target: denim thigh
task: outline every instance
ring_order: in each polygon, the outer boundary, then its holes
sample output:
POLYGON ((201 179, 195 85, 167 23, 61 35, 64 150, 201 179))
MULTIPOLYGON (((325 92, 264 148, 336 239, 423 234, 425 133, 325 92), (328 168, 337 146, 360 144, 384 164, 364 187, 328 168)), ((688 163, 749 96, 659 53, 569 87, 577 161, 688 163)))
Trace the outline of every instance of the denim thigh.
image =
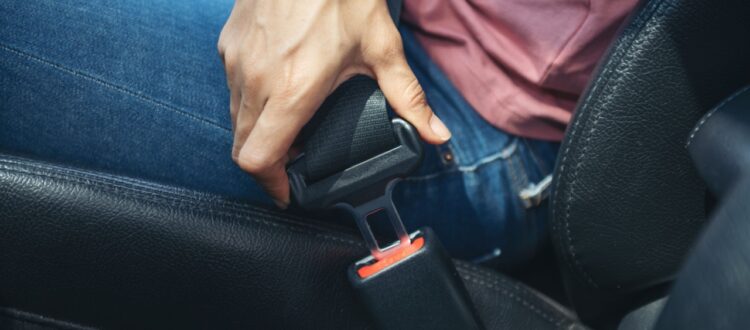
POLYGON ((526 139, 508 134, 494 127, 479 116, 426 54, 408 28, 401 28, 408 60, 426 94, 428 103, 453 133, 452 140, 441 146, 425 145, 425 160, 417 173, 401 182, 394 191, 395 202, 407 226, 412 230, 422 226, 431 226, 455 257, 504 265, 512 265, 530 258, 543 242, 546 231, 546 208, 542 205, 524 205, 519 196, 521 191, 539 182, 552 172, 559 143, 526 139))
POLYGON ((231 159, 232 136, 225 76, 216 48, 219 33, 232 8, 232 0, 196 0, 186 1, 164 0, 139 1, 75 0, 64 1, 6 0, 0 2, 0 151, 67 164, 178 185, 238 198, 250 199, 271 205, 270 201, 249 176, 238 168, 231 159))

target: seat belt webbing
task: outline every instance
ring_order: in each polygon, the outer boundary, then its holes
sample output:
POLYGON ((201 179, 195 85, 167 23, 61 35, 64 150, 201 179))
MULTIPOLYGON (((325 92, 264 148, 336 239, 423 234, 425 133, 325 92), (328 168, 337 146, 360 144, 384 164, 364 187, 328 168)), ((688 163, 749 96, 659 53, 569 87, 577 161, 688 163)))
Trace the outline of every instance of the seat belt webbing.
MULTIPOLYGON (((365 76, 357 76, 345 82, 328 97, 310 123, 305 128, 301 136, 304 141, 303 149, 305 156, 303 170, 308 182, 317 181, 398 146, 389 117, 386 99, 374 80, 365 76)), ((397 24, 403 0, 387 0, 392 17, 397 24)))

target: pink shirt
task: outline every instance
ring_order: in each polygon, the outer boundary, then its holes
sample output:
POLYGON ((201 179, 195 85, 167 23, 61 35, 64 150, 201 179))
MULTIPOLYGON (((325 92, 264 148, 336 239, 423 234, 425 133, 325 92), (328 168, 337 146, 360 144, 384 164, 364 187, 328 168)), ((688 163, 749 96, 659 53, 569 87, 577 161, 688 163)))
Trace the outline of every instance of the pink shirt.
POLYGON ((595 66, 626 16, 636 6, 637 0, 405 0, 403 20, 414 28, 418 39, 431 57, 446 74, 467 100, 484 118, 495 126, 515 135, 547 140, 560 140, 571 117, 571 113, 595 66))

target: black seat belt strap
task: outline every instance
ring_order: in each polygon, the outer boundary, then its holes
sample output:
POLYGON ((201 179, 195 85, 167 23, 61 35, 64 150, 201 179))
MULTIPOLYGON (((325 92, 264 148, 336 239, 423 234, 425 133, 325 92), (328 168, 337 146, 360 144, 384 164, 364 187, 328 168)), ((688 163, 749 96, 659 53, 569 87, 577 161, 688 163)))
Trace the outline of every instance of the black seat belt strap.
MULTIPOLYGON (((298 169, 309 182, 315 182, 353 165, 375 156, 397 145, 387 108, 386 99, 374 80, 365 76, 356 76, 343 83, 333 94, 329 96, 303 131, 301 135, 305 143, 303 152, 305 157, 298 169)), ((387 0, 389 10, 394 22, 398 23, 403 0, 387 0)))
POLYGON ((301 169, 307 180, 314 182, 343 170, 348 167, 373 157, 387 150, 395 147, 397 143, 389 117, 384 96, 373 79, 365 76, 357 76, 342 84, 335 92, 328 97, 319 110, 311 123, 314 131, 309 137, 305 138, 303 152, 305 156, 304 165, 301 169))

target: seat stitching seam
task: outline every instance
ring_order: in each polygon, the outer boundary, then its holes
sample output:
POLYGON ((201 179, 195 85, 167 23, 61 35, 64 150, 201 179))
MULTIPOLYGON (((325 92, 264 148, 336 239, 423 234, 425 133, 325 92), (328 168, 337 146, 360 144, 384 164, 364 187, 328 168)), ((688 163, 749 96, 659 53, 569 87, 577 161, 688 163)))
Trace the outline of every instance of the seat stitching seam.
MULTIPOLYGON (((237 203, 220 199, 214 200, 209 200, 210 195, 197 196, 193 196, 174 191, 166 191, 158 189, 154 187, 145 187, 133 186, 126 182, 120 182, 116 180, 98 176, 83 176, 87 174, 74 172, 64 168, 56 168, 55 171, 67 172, 67 174, 78 176, 75 178, 68 177, 55 173, 41 173, 30 171, 15 169, 16 171, 27 174, 38 175, 43 175, 54 178, 72 180, 77 183, 84 184, 92 184, 96 182, 101 182, 108 185, 142 194, 146 194, 179 202, 179 203, 194 202, 198 203, 217 202, 221 203, 223 207, 247 215, 260 213, 271 218, 279 218, 279 221, 283 221, 288 222, 288 219, 278 217, 278 215, 272 212, 259 207, 237 203), (189 198, 190 201, 184 200, 189 198)), ((35 167, 42 170, 51 170, 40 165, 15 163, 21 166, 35 167)), ((311 224, 304 224, 300 222, 295 222, 292 224, 306 226, 318 230, 322 229, 311 224)), ((291 218, 304 221, 304 218, 288 215, 291 218)), ((0 165, 5 161, 0 159, 0 165)), ((11 168, 8 170, 15 170, 11 168)))
MULTIPOLYGON (((138 187, 129 186, 114 182, 98 181, 99 177, 76 178, 63 176, 52 173, 38 173, 9 168, 8 171, 13 171, 26 174, 42 176, 49 178, 63 180, 76 183, 82 185, 96 185, 106 187, 110 186, 125 191, 126 196, 158 203, 155 198, 167 199, 172 205, 161 203, 162 206, 176 206, 184 209, 184 204, 192 202, 204 205, 212 201, 202 200, 188 196, 193 201, 188 201, 163 191, 154 191, 138 187), (142 196, 147 194, 149 198, 142 196)), ((248 205, 244 205, 218 200, 226 205, 220 205, 229 211, 236 211, 236 215, 245 216, 263 216, 284 224, 282 225, 307 228, 314 231, 326 231, 332 229, 320 227, 310 223, 304 222, 304 218, 288 215, 291 219, 284 218, 270 211, 248 205)), ((361 243, 336 237, 331 237, 332 239, 337 240, 362 247, 361 243)), ((224 215, 234 216, 233 214, 224 212, 224 215)), ((216 209, 214 206, 208 205, 209 208, 216 209)))
POLYGON ((469 268, 465 266, 461 266, 457 265, 457 268, 462 270, 466 272, 470 272, 471 273, 478 278, 483 277, 486 281, 491 282, 498 284, 502 283, 503 284, 511 287, 520 294, 523 293, 525 294, 526 289, 515 283, 506 279, 501 276, 499 276, 485 272, 475 268, 469 268))
MULTIPOLYGON (((134 191, 140 194, 146 194, 176 201, 180 203, 192 202, 205 204, 208 203, 220 203, 221 207, 247 215, 262 215, 298 226, 303 226, 311 228, 315 230, 328 230, 304 221, 308 219, 290 214, 285 214, 286 218, 280 217, 274 212, 261 207, 226 200, 210 194, 192 191, 188 191, 184 188, 174 187, 175 190, 168 190, 157 184, 151 187, 149 182, 139 182, 138 179, 125 178, 127 181, 132 180, 136 182, 121 181, 117 179, 95 174, 88 173, 84 173, 63 167, 46 167, 40 164, 26 163, 18 161, 0 158, 0 165, 4 164, 2 163, 16 165, 22 167, 32 167, 38 170, 45 172, 40 174, 51 176, 62 179, 74 179, 69 176, 65 176, 61 174, 48 172, 50 171, 57 172, 74 176, 80 180, 75 182, 83 184, 91 183, 90 181, 100 182, 123 189, 134 191)), ((22 171, 22 173, 31 174, 37 174, 40 172, 26 171, 22 171)))
MULTIPOLYGON (((96 182, 84 182, 72 178, 56 177, 44 174, 36 173, 32 173, 11 169, 5 169, 8 171, 44 177, 54 180, 59 180, 80 185, 84 185, 100 192, 121 193, 125 196, 133 199, 151 203, 157 206, 168 207, 177 207, 184 210, 185 208, 182 202, 177 199, 173 199, 172 202, 176 202, 176 206, 165 201, 159 201, 158 198, 166 199, 170 197, 159 195, 155 195, 145 191, 121 191, 127 188, 113 186, 96 182), (147 194, 150 198, 145 198, 137 193, 147 194)), ((319 228, 302 226, 301 224, 295 224, 283 223, 260 219, 247 217, 250 213, 244 213, 239 212, 235 213, 219 210, 209 206, 208 208, 197 210, 211 215, 220 215, 228 217, 232 217, 241 216, 242 220, 248 221, 273 227, 288 229, 326 239, 333 241, 337 241, 360 247, 365 246, 358 242, 324 234, 315 230, 325 230, 319 228)), ((268 215, 264 215, 270 218, 278 220, 286 220, 268 215)))
POLYGON ((693 130, 690 135, 686 144, 685 148, 689 147, 693 141, 693 140, 696 135, 711 116, 718 110, 724 106, 749 89, 750 89, 750 85, 744 87, 737 92, 736 92, 728 98, 722 101, 719 105, 714 108, 700 120, 698 124, 693 130))
MULTIPOLYGON (((131 196, 135 193, 149 196, 149 198, 142 198, 150 201, 156 198, 169 199, 172 203, 183 204, 192 202, 204 204, 208 201, 196 199, 191 201, 185 200, 176 196, 172 196, 156 191, 151 191, 137 187, 131 187, 124 185, 120 185, 113 182, 100 181, 96 178, 73 178, 51 173, 39 173, 16 169, 6 169, 6 170, 25 174, 41 176, 53 179, 58 179, 82 185, 107 186, 122 190, 126 190, 127 196, 131 196)), ((231 207, 226 207, 227 209, 235 211, 244 215, 249 215, 254 212, 258 212, 262 209, 248 209, 244 210, 239 208, 231 207)), ((274 217, 274 215, 269 212, 262 212, 264 216, 274 217)))
MULTIPOLYGON (((463 265, 459 262, 455 262, 457 269, 470 273, 478 277, 483 277, 488 282, 493 282, 497 284, 503 284, 513 288, 518 296, 526 296, 530 299, 539 300, 543 300, 528 292, 529 289, 524 288, 517 284, 501 276, 496 275, 475 267, 471 267, 463 265)), ((565 311, 560 311, 561 306, 551 305, 551 313, 563 320, 573 321, 567 316, 565 311)))
MULTIPOLYGON (((165 189, 157 184, 154 184, 127 177, 117 179, 108 177, 101 174, 84 173, 64 167, 48 166, 6 159, 0 159, 0 164, 16 165, 22 167, 28 167, 43 171, 52 171, 75 176, 81 179, 91 180, 103 182, 117 186, 136 188, 143 192, 152 191, 164 194, 175 195, 185 199, 189 199, 198 202, 204 202, 216 196, 204 193, 192 191, 185 191, 185 188, 176 187, 172 190, 165 189)), ((258 212, 271 213, 266 210, 256 206, 239 203, 221 199, 217 199, 216 201, 229 206, 234 206, 238 209, 250 210, 258 212)))
POLYGON ((125 94, 139 99, 146 102, 204 123, 221 129, 227 131, 231 130, 212 121, 190 113, 177 107, 156 99, 96 77, 86 73, 69 68, 39 56, 28 53, 24 51, 8 45, 0 43, 0 48, 16 55, 53 68, 57 70, 99 85, 125 94))
POLYGON ((555 327, 559 327, 565 319, 559 319, 556 321, 553 317, 537 308, 531 304, 526 300, 515 294, 505 289, 494 283, 490 283, 474 277, 467 275, 461 276, 466 280, 470 281, 474 283, 493 290, 520 303, 529 310, 541 317, 542 319, 555 326, 555 327))
POLYGON ((11 307, 0 307, 0 313, 5 317, 26 322, 45 327, 49 327, 57 329, 73 330, 90 329, 94 329, 89 327, 77 324, 54 318, 47 317, 38 314, 27 312, 11 307))

